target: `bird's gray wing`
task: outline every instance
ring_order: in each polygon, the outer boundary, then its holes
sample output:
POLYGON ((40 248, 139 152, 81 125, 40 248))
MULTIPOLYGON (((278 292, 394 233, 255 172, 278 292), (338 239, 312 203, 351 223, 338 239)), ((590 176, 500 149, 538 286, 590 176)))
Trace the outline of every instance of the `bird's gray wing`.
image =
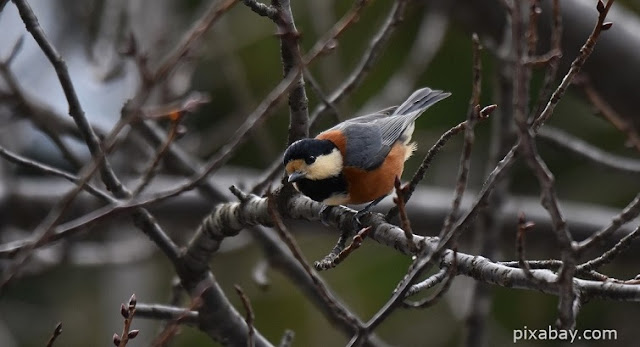
POLYGON ((367 114, 346 120, 336 125, 328 130, 334 130, 338 129, 342 130, 345 127, 353 124, 362 123, 370 123, 380 119, 389 117, 397 108, 399 106, 395 106, 389 107, 379 111, 367 114))
POLYGON ((438 90, 433 90, 429 88, 423 88, 416 91, 388 117, 377 121, 381 130, 382 142, 384 145, 391 146, 398 141, 408 127, 413 124, 418 117, 427 109, 439 101, 452 94, 438 90))
POLYGON ((341 130, 347 138, 345 160, 344 165, 370 170, 375 169, 383 163, 391 148, 413 122, 428 108, 437 102, 449 96, 450 93, 425 88, 415 91, 402 105, 389 108, 370 114, 351 119, 337 125, 330 130, 341 130))
POLYGON ((344 158, 344 166, 355 167, 367 170, 371 170, 381 165, 391 147, 383 145, 380 130, 378 126, 372 122, 367 123, 361 122, 353 122, 343 125, 342 130, 347 139, 346 144, 346 152, 344 158))

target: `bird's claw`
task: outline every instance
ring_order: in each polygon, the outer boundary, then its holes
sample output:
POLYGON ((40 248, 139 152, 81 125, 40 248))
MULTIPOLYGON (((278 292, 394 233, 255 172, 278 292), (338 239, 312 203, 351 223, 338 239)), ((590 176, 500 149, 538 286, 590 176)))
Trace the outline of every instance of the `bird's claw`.
POLYGON ((358 231, 359 230, 363 228, 363 223, 362 225, 361 218, 368 212, 366 211, 359 211, 354 215, 353 220, 353 224, 354 230, 358 231))
POLYGON ((324 225, 328 227, 330 226, 329 222, 329 218, 330 208, 332 206, 323 205, 319 213, 320 220, 322 223, 324 225))

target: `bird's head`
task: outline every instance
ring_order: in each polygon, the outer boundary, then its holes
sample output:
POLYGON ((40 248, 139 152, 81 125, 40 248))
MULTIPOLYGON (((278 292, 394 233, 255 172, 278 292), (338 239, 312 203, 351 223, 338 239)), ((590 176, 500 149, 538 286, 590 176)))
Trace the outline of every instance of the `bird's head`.
POLYGON ((339 150, 333 142, 329 140, 313 139, 307 138, 295 142, 288 147, 284 155, 284 163, 289 182, 295 182, 305 178, 311 180, 320 180, 338 176, 341 172, 343 168, 343 159, 339 150))

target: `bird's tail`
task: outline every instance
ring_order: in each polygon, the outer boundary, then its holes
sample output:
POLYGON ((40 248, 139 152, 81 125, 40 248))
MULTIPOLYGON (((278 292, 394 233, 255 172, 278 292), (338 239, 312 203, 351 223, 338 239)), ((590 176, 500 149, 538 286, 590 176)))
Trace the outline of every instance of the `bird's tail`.
POLYGON ((394 111, 393 115, 412 115, 416 118, 427 109, 439 101, 444 99, 451 95, 451 93, 438 90, 433 90, 427 87, 415 91, 404 103, 403 103, 394 111))

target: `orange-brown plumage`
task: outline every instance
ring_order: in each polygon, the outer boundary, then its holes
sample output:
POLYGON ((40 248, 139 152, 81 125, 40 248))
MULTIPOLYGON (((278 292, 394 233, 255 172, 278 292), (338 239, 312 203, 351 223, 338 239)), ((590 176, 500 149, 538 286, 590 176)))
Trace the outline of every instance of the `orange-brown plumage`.
MULTIPOLYGON (((401 177, 407 155, 407 151, 411 151, 411 147, 397 141, 392 147, 389 153, 382 164, 378 168, 368 171, 362 168, 345 166, 342 171, 345 176, 348 186, 349 197, 345 204, 361 204, 369 202, 390 193, 394 187, 395 177, 401 177)), ((347 140, 341 131, 337 130, 331 130, 319 134, 315 139, 324 139, 332 141, 344 157, 346 154, 346 144, 347 140)))
POLYGON ((345 167, 343 171, 349 186, 349 204, 361 204, 369 202, 390 193, 394 187, 395 177, 400 178, 402 174, 407 150, 410 150, 403 144, 398 142, 394 145, 381 166, 373 170, 369 171, 353 167, 345 167))
POLYGON ((342 131, 338 130, 328 130, 317 135, 315 139, 329 140, 333 142, 339 150, 344 157, 346 154, 346 139, 342 131))

